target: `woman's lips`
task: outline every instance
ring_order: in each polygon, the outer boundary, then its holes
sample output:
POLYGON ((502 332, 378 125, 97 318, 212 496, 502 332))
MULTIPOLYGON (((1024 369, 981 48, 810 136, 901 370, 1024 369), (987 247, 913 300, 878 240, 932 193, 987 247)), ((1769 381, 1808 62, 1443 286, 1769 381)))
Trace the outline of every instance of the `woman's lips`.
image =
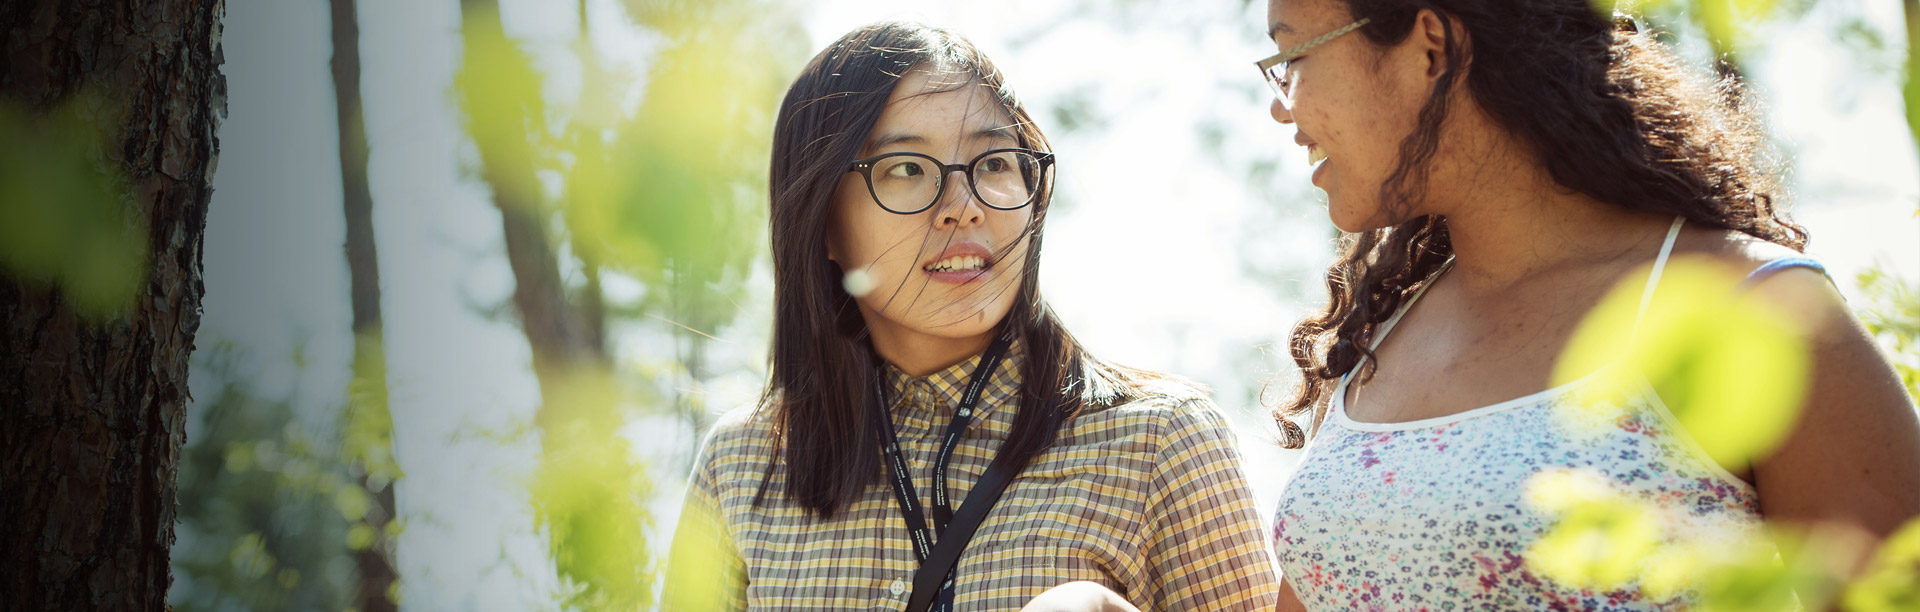
POLYGON ((991 268, 983 268, 978 270, 925 272, 933 281, 942 283, 959 285, 980 280, 984 278, 991 272, 991 268))
POLYGON ((922 264, 920 269, 934 281, 949 284, 964 284, 982 279, 993 267, 993 259, 991 251, 981 244, 972 242, 962 242, 950 245, 940 253, 922 264))
POLYGON ((1311 183, 1316 186, 1320 186, 1321 178, 1329 163, 1327 154, 1318 146, 1309 145, 1308 150, 1308 163, 1314 167, 1311 176, 1311 183))

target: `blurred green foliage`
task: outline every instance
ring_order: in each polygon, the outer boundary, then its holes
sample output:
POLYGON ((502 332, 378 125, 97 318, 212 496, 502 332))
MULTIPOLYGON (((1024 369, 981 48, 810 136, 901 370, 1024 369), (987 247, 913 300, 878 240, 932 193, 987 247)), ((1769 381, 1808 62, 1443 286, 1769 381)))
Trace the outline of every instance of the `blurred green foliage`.
POLYGON ((342 455, 357 474, 364 473, 367 478, 367 489, 378 491, 390 485, 404 476, 393 456, 392 423, 388 401, 387 372, 383 337, 378 328, 358 334, 354 346, 353 376, 349 383, 347 402, 342 429, 342 455))
POLYGON ((1599 591, 1611 591, 1621 588, 1640 573, 1640 564, 1660 542, 1657 510, 1633 498, 1614 492, 1600 474, 1585 471, 1559 470, 1538 473, 1528 481, 1526 493, 1529 504, 1544 513, 1557 516, 1556 527, 1533 544, 1525 555, 1529 569, 1561 583, 1599 591))
POLYGON ((544 532, 563 586, 560 605, 571 610, 626 610, 651 605, 654 568, 648 545, 652 524, 644 505, 652 491, 633 449, 617 434, 633 410, 652 409, 633 392, 650 384, 624 385, 622 377, 668 375, 670 389, 699 388, 701 345, 737 314, 751 266, 765 241, 765 170, 777 97, 800 53, 798 21, 777 1, 739 0, 728 2, 628 2, 625 15, 662 42, 641 76, 607 72, 586 37, 584 15, 578 52, 584 76, 579 96, 571 105, 542 98, 546 81, 528 49, 506 35, 490 2, 463 4, 466 48, 454 91, 481 157, 481 171, 502 207, 519 207, 552 224, 544 228, 564 269, 579 271, 563 300, 590 328, 625 320, 650 325, 693 348, 667 357, 675 367, 637 372, 612 372, 605 352, 566 356, 566 371, 542 373, 542 456, 528 485, 536 522, 544 532), (644 290, 626 303, 606 303, 598 283, 604 273, 636 280, 644 290), (623 89, 639 81, 645 85, 637 110, 621 107, 623 89), (548 174, 563 179, 551 186, 538 179, 548 174))
POLYGON ((81 92, 47 113, 33 113, 0 100, 0 273, 61 288, 77 313, 98 320, 128 309, 145 280, 148 248, 143 218, 129 212, 125 178, 119 175, 118 165, 104 158, 103 152, 110 149, 106 128, 115 124, 117 119, 102 109, 106 104, 96 95, 81 92))
POLYGON ((241 366, 247 360, 228 343, 220 342, 195 354, 199 375, 217 379, 219 392, 192 407, 204 424, 183 448, 180 465, 177 536, 171 562, 176 581, 168 596, 173 609, 183 612, 208 611, 345 610, 352 604, 353 566, 348 552, 353 526, 368 506, 365 493, 351 479, 343 460, 328 450, 339 446, 301 427, 288 399, 263 397, 246 382, 253 376, 241 366))
MULTIPOLYGON (((549 425, 543 440, 543 454, 529 485, 537 523, 546 529, 550 556, 559 570, 563 584, 561 604, 567 610, 635 610, 653 605, 653 567, 647 539, 654 525, 645 508, 652 490, 642 465, 637 463, 627 443, 614 429, 587 419, 573 419, 549 425)), ((594 384, 583 377, 583 387, 594 384)))
POLYGON ((534 66, 532 56, 516 42, 506 36, 497 7, 490 10, 467 9, 463 14, 461 67, 454 78, 454 92, 463 114, 465 131, 473 139, 481 157, 481 168, 491 186, 508 192, 495 195, 517 205, 530 205, 540 202, 540 190, 533 171, 544 165, 537 143, 528 136, 544 133, 548 112, 541 96, 544 78, 534 66))
MULTIPOLYGON (((1555 385, 1592 373, 1579 401, 1562 411, 1564 422, 1576 428, 1611 424, 1610 409, 1649 383, 1695 441, 1720 465, 1750 465, 1776 446, 1800 416, 1811 365, 1806 334, 1789 318, 1735 291, 1741 276, 1710 261, 1676 258, 1668 264, 1658 289, 1639 318, 1643 276, 1630 276, 1606 296, 1576 331, 1554 372, 1555 385)), ((1852 528, 1769 524, 1762 533, 1733 542, 1724 534, 1674 532, 1660 520, 1663 512, 1619 491, 1595 473, 1548 470, 1527 483, 1530 505, 1556 518, 1554 526, 1528 553, 1528 567, 1557 582, 1580 588, 1610 590, 1634 583, 1650 597, 1662 601, 1690 590, 1697 596, 1695 610, 1769 610, 1822 609, 1834 600, 1835 585, 1846 584, 1845 569, 1868 542, 1852 528)), ((1846 588, 1843 604, 1853 610, 1907 610, 1920 600, 1920 521, 1915 521, 1881 547, 1875 567, 1846 588)), ((1920 329, 1920 305, 1909 288, 1876 269, 1861 275, 1861 284, 1874 302, 1861 312, 1870 329, 1889 345, 1911 390, 1920 329)))
POLYGON ((1735 289, 1742 275, 1711 261, 1677 257, 1669 262, 1656 290, 1641 315, 1642 274, 1616 286, 1576 329, 1553 373, 1554 384, 1565 384, 1592 373, 1593 383, 1582 387, 1583 401, 1575 403, 1561 415, 1582 424, 1611 424, 1610 413, 1641 389, 1643 380, 1657 390, 1659 398, 1712 459, 1725 466, 1747 465, 1772 449, 1789 432, 1804 402, 1810 368, 1805 332, 1790 318, 1757 301, 1741 299, 1735 289))
MULTIPOLYGON (((1809 365, 1803 331, 1759 301, 1739 299, 1740 274, 1709 260, 1679 257, 1668 262, 1653 294, 1643 298, 1647 272, 1627 276, 1610 291, 1575 330, 1551 377, 1555 386, 1586 378, 1573 401, 1555 415, 1575 434, 1604 432, 1615 422, 1620 409, 1650 385, 1684 429, 1717 464, 1727 466, 1748 465, 1779 443, 1797 418, 1804 399, 1809 365)), ((1797 583, 1788 579, 1767 541, 1735 533, 1685 533, 1666 515, 1674 509, 1655 506, 1618 490, 1596 472, 1546 471, 1528 481, 1529 505, 1556 518, 1555 524, 1527 553, 1528 566, 1557 583, 1604 592, 1634 585, 1651 599, 1664 601, 1691 591, 1702 609, 1776 610, 1792 604, 1797 583)))
POLYGON ((1910 522, 1883 543, 1875 558, 1867 569, 1845 592, 1843 602, 1847 609, 1859 612, 1887 612, 1920 610, 1920 519, 1910 522))
POLYGON ((1856 280, 1868 302, 1860 305, 1859 314, 1865 327, 1882 345, 1911 396, 1920 400, 1920 290, 1877 266, 1860 273, 1856 280))
MULTIPOLYGON (((1861 272, 1856 280, 1867 300, 1857 310, 1864 325, 1885 350, 1911 398, 1920 399, 1920 289, 1878 267, 1861 272)), ((1892 612, 1898 610, 1920 610, 1920 518, 1910 522, 1883 543, 1872 565, 1845 591, 1843 602, 1847 609, 1865 612, 1892 612)))

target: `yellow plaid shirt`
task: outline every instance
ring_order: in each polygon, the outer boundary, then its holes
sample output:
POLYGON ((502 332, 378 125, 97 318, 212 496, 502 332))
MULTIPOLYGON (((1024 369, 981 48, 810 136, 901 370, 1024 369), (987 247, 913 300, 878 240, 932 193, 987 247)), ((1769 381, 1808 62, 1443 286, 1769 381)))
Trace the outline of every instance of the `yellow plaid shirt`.
MULTIPOLYGON (((1168 383, 1166 392, 1114 407, 1082 412, 1055 443, 1013 480, 959 559, 954 606, 961 611, 1017 610, 1045 589, 1071 580, 1095 581, 1123 595, 1144 610, 1270 610, 1276 606, 1277 579, 1269 543, 1230 428, 1204 394, 1168 383)), ((876 480, 857 501, 830 520, 821 522, 786 498, 784 467, 774 453, 773 428, 749 409, 737 409, 712 429, 695 463, 667 584, 667 608, 900 610, 905 606, 918 563, 889 485, 876 480), (769 463, 776 463, 760 507, 753 503, 769 463)), ((977 357, 918 379, 888 366, 892 418, 923 504, 930 503, 933 461, 969 376, 980 363, 977 357)), ((1008 435, 1017 406, 1021 353, 1017 345, 985 389, 977 417, 952 457, 947 482, 953 500, 964 500, 1008 435)))

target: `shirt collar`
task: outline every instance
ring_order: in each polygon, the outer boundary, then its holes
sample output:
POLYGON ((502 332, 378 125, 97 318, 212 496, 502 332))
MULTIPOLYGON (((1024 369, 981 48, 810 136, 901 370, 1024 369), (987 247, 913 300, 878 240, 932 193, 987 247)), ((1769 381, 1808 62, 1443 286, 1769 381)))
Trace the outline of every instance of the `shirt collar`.
MULTIPOLYGON (((913 377, 889 363, 883 367, 883 376, 889 390, 892 411, 908 410, 931 411, 949 417, 957 408, 973 373, 979 368, 983 355, 977 354, 972 357, 923 377, 913 377), (925 400, 921 400, 921 395, 915 391, 923 391, 925 400)), ((996 407, 1015 401, 1018 396, 1021 380, 1020 374, 1024 358, 1023 343, 1016 338, 1010 345, 1007 353, 983 390, 974 418, 983 418, 992 413, 996 407)))

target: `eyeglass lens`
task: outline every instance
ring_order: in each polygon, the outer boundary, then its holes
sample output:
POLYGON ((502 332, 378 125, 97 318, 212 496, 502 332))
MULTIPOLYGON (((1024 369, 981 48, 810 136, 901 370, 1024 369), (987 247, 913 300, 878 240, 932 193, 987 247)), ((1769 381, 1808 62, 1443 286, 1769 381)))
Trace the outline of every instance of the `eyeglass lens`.
POLYGON ((1284 62, 1265 69, 1266 81, 1275 96, 1284 106, 1292 107, 1291 91, 1295 76, 1290 72, 1292 62, 1284 62))
MULTIPOLYGON (((975 160, 968 171, 972 191, 984 204, 997 209, 1015 209, 1030 203, 1039 188, 1042 177, 1038 158, 1030 153, 1015 151, 997 151, 975 160)), ((928 158, 917 155, 900 155, 875 161, 871 173, 871 186, 881 205, 893 211, 910 212, 921 210, 933 204, 939 197, 945 181, 939 164, 928 158)))

